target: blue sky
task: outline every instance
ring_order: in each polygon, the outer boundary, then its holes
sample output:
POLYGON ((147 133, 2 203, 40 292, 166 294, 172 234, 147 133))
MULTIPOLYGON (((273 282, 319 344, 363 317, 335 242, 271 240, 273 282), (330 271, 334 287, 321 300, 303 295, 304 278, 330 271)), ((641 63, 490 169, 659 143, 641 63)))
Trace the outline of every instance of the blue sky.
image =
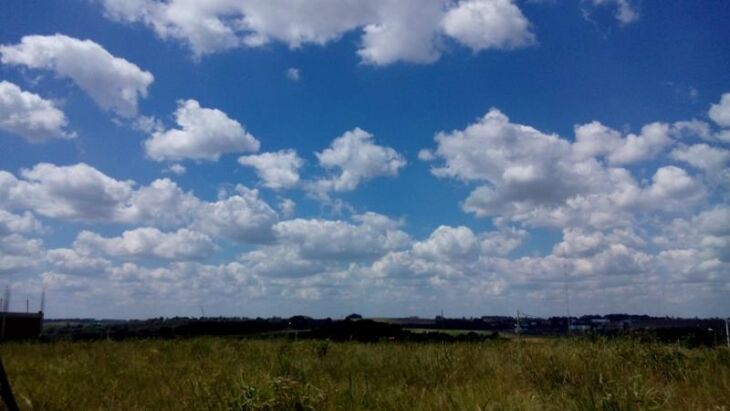
POLYGON ((354 311, 367 315, 456 315, 509 314, 519 309, 538 315, 565 314, 567 287, 571 313, 643 312, 674 315, 727 315, 730 308, 730 211, 728 207, 730 122, 730 8, 724 2, 601 0, 553 1, 470 0, 452 1, 218 0, 198 3, 175 0, 32 2, 9 0, 0 9, 0 281, 11 286, 16 304, 28 297, 34 302, 46 288, 49 316, 139 317, 198 314, 202 305, 209 315, 293 315, 342 316, 354 311))

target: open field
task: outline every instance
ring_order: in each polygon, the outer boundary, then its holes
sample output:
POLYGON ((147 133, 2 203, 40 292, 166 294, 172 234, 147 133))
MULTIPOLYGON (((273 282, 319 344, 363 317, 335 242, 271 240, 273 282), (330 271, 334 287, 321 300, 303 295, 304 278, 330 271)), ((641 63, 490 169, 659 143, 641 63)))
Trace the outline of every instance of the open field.
POLYGON ((503 340, 481 343, 424 344, 412 343, 333 343, 324 341, 242 340, 230 338, 198 338, 194 339, 39 343, 9 343, 0 345, 0 351, 21 409, 47 410, 141 410, 220 409, 265 410, 284 409, 555 410, 730 410, 730 352, 726 349, 690 349, 623 340, 605 341, 546 339, 537 344, 503 340))

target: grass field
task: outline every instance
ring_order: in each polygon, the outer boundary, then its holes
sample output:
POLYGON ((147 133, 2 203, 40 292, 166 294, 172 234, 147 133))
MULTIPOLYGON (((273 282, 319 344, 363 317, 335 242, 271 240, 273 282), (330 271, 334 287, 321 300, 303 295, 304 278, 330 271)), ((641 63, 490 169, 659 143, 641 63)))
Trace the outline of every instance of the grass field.
POLYGON ((83 343, 9 343, 0 345, 0 351, 21 409, 48 410, 203 410, 350 409, 431 410, 730 410, 730 352, 726 349, 691 349, 626 341, 543 340, 534 344, 512 341, 442 344, 388 343, 332 343, 321 341, 249 340, 218 338, 198 338, 183 340, 104 341, 83 343))

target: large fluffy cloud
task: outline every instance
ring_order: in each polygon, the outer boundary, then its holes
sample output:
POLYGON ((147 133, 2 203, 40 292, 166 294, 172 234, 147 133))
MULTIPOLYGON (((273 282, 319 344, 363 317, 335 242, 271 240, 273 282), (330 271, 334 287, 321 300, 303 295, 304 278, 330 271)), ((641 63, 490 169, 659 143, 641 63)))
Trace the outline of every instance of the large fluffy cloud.
POLYGON ((92 167, 82 163, 71 166, 58 166, 46 163, 40 163, 32 168, 21 170, 22 179, 18 179, 10 173, 0 171, 0 203, 10 208, 20 208, 31 209, 43 216, 94 221, 113 220, 119 218, 121 209, 133 193, 133 182, 115 180, 92 167))
MULTIPOLYGON (((30 169, 22 170, 20 179, 9 173, 0 170, 0 208, 24 210, 31 210, 43 216, 65 220, 79 221, 96 223, 149 224, 157 226, 189 226, 200 232, 216 237, 238 242, 255 243, 269 242, 273 240, 272 226, 278 221, 278 214, 258 196, 258 191, 238 185, 234 194, 212 202, 200 200, 190 192, 186 192, 169 179, 159 179, 137 188, 133 181, 122 181, 111 178, 93 167, 82 163, 70 166, 60 166, 42 163, 30 169)), ((189 232, 177 232, 178 237, 189 232)), ((149 227, 143 234, 150 234, 149 227)), ((140 233, 130 232, 130 236, 140 233)), ((147 239, 154 237, 147 235, 147 239)))
POLYGON ((238 121, 230 118, 222 111, 203 107, 195 100, 179 101, 178 108, 175 113, 176 121, 180 128, 158 131, 154 133, 144 144, 147 155, 156 161, 191 159, 216 161, 222 154, 238 152, 257 152, 260 146, 259 141, 246 131, 238 121))
POLYGON ((330 190, 339 191, 352 191, 362 182, 380 176, 396 176, 400 168, 406 166, 406 159, 392 148, 375 144, 373 135, 359 128, 355 128, 334 140, 328 148, 316 154, 320 165, 325 168, 336 170, 337 174, 333 177, 317 181, 317 188, 326 191, 330 190))
POLYGON ((596 122, 576 127, 576 141, 572 143, 556 135, 546 134, 528 126, 513 123, 498 110, 492 109, 476 123, 462 130, 436 134, 437 150, 424 158, 442 158, 445 164, 432 170, 435 175, 483 183, 469 195, 463 204, 464 209, 479 216, 503 217, 533 225, 585 225, 600 227, 631 224, 636 213, 651 210, 680 211, 698 203, 706 193, 701 182, 681 168, 670 166, 659 167, 649 183, 637 182, 629 170, 611 166, 651 158, 673 142, 669 135, 671 127, 660 122, 644 126, 640 135, 629 134, 625 139, 619 133, 596 122))
POLYGON ((299 181, 299 168, 303 165, 303 161, 294 150, 281 150, 283 151, 265 153, 240 157, 238 161, 242 165, 253 167, 258 175, 263 181, 265 186, 274 189, 282 189, 294 187, 299 181))
POLYGON ((310 259, 335 259, 345 262, 382 255, 385 251, 399 249, 409 244, 410 240, 407 234, 399 230, 399 223, 384 216, 373 213, 368 213, 354 217, 359 224, 355 225, 348 222, 316 219, 297 219, 279 222, 273 228, 280 243, 296 248, 301 256, 310 259))
POLYGON ((730 151, 725 149, 710 146, 707 144, 696 144, 689 146, 681 146, 674 149, 670 154, 671 158, 681 161, 703 170, 713 173, 719 173, 730 161, 730 151))
POLYGON ((171 260, 201 260, 211 256, 215 250, 214 244, 207 235, 186 229, 180 229, 174 232, 165 233, 155 228, 149 227, 143 227, 123 232, 120 237, 107 238, 89 231, 81 231, 74 243, 74 248, 81 251, 85 254, 93 254, 97 253, 114 257, 141 258, 151 258, 171 260))
POLYGON ((574 152, 579 159, 585 159, 593 157, 604 157, 610 164, 619 165, 632 164, 655 157, 664 149, 674 143, 670 135, 681 131, 676 127, 672 128, 669 124, 657 122, 645 125, 639 135, 631 133, 624 137, 617 131, 607 127, 599 122, 596 121, 575 127, 575 143, 573 147, 574 152))
POLYGON ((44 225, 30 212, 27 211, 20 215, 11 213, 0 208, 0 236, 12 234, 14 233, 35 234, 41 233, 45 231, 44 225))
POLYGON ((512 48, 531 44, 533 39, 528 22, 518 7, 509 0, 465 0, 457 2, 450 0, 318 0, 311 1, 293 0, 219 0, 203 2, 141 0, 137 1, 105 0, 103 4, 107 16, 118 21, 143 23, 149 26, 162 38, 179 40, 187 43, 197 57, 206 54, 242 46, 258 47, 274 41, 284 42, 294 49, 306 44, 322 45, 340 38, 343 34, 360 29, 363 33, 358 53, 364 62, 379 65, 402 61, 418 63, 428 63, 439 59, 443 48, 443 38, 451 37, 476 51, 488 48, 512 48))
POLYGON ((234 194, 215 202, 205 203, 199 208, 194 226, 199 230, 216 237, 224 238, 232 241, 246 243, 264 243, 272 241, 273 237, 272 226, 278 219, 277 213, 265 202, 259 196, 258 190, 239 185, 234 194))
POLYGON ((45 217, 92 222, 119 222, 123 223, 146 222, 166 225, 183 223, 191 220, 191 216, 198 208, 200 201, 190 193, 185 193, 174 183, 167 179, 156 180, 149 185, 135 188, 135 182, 128 180, 117 180, 86 164, 82 163, 69 166, 59 166, 47 163, 40 163, 32 168, 22 170, 19 178, 8 172, 0 171, 0 208, 32 210, 45 217))
POLYGON ((477 51, 490 48, 514 48, 529 45, 534 42, 534 36, 529 30, 529 23, 518 7, 509 0, 461 0, 458 5, 447 12, 443 18, 442 25, 445 33, 474 50, 477 51))
POLYGON ((130 117, 137 114, 138 99, 146 97, 148 87, 153 81, 153 75, 124 59, 114 56, 98 44, 90 40, 81 40, 63 35, 58 34, 49 36, 33 35, 23 37, 18 44, 0 46, 0 61, 5 64, 21 65, 33 69, 41 69, 53 71, 57 76, 69 78, 90 96, 103 109, 112 111, 121 116, 130 117))
POLYGON ((52 101, 46 100, 36 94, 21 89, 15 84, 5 81, 0 81, 0 129, 23 137, 30 142, 36 143, 55 138, 68 139, 76 135, 65 130, 68 122, 65 115, 52 101))

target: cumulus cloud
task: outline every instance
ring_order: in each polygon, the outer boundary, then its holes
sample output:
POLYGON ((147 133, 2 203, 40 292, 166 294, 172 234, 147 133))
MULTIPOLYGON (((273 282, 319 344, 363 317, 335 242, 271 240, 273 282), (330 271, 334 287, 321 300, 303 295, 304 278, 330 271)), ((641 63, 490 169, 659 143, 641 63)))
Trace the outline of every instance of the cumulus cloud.
POLYGON ((187 159, 217 161, 222 154, 240 152, 257 152, 261 144, 256 138, 245 130, 239 122, 230 118, 222 111, 215 109, 203 108, 196 100, 186 100, 178 102, 178 108, 175 113, 176 121, 180 128, 154 132, 150 138, 144 142, 146 152, 149 157, 158 161, 169 160, 176 161, 187 159))
POLYGON ((373 135, 359 128, 355 128, 334 140, 328 148, 319 153, 315 153, 321 166, 327 169, 337 170, 338 174, 316 182, 318 190, 327 191, 353 191, 361 182, 382 176, 396 176, 400 168, 406 165, 404 157, 392 148, 375 144, 373 135))
POLYGON ((373 2, 375 17, 366 24, 363 28, 361 47, 357 52, 364 63, 376 65, 386 65, 401 61, 424 64, 433 62, 439 59, 441 54, 440 40, 437 33, 439 22, 443 15, 443 3, 438 1, 403 0, 399 1, 388 1, 382 2, 378 5, 373 2))
POLYGON ((605 126, 597 121, 575 127, 575 142, 573 146, 573 151, 577 158, 584 159, 595 157, 604 157, 609 163, 619 165, 633 164, 656 156, 664 149, 673 143, 671 133, 687 133, 693 125, 688 123, 675 128, 665 123, 656 122, 644 126, 639 135, 631 133, 624 137, 617 131, 605 126))
POLYGON ((730 93, 724 93, 721 98, 720 102, 711 105, 710 109, 708 113, 709 117, 718 125, 722 127, 726 127, 730 128, 730 93))
POLYGON ((60 77, 69 78, 83 90, 101 107, 124 117, 134 117, 137 113, 138 99, 146 97, 148 88, 154 79, 153 75, 124 59, 114 56, 98 44, 90 40, 81 40, 63 35, 58 34, 49 36, 34 35, 24 36, 18 44, 0 46, 0 61, 5 64, 19 65, 34 69, 50 70, 60 77))
POLYGON ((31 212, 27 211, 19 215, 11 213, 0 208, 0 236, 16 233, 27 234, 41 234, 47 230, 44 226, 31 212))
POLYGON ((257 175, 263 180, 265 186, 274 189, 282 189, 291 188, 297 185, 299 181, 299 168, 303 165, 303 161, 294 150, 280 150, 282 151, 264 153, 256 155, 242 156, 237 160, 241 165, 253 167, 256 171, 257 175))
POLYGON ((678 218, 667 224, 663 225, 660 233, 652 238, 653 243, 660 247, 661 251, 657 255, 658 262, 669 275, 671 280, 682 283, 714 283, 718 285, 727 284, 727 278, 725 274, 730 267, 730 213, 730 209, 723 205, 717 205, 689 218, 678 218))
POLYGON ((21 170, 22 179, 18 179, 10 173, 0 171, 0 203, 12 208, 20 208, 31 209, 44 216, 95 221, 113 220, 118 217, 121 205, 133 194, 133 181, 118 181, 83 163, 61 167, 46 163, 40 163, 30 169, 21 170))
POLYGON ((676 160, 684 162, 696 168, 701 169, 710 173, 716 174, 723 170, 730 161, 730 151, 725 149, 711 146, 707 144, 696 144, 689 146, 683 145, 672 150, 670 157, 676 160))
POLYGON ((132 180, 117 180, 84 163, 68 166, 61 166, 45 163, 40 163, 30 169, 21 170, 20 179, 5 171, 0 171, 0 207, 31 210, 46 217, 91 222, 119 222, 123 223, 144 222, 167 225, 181 224, 191 220, 191 216, 199 206, 200 201, 190 193, 185 193, 173 182, 168 179, 155 180, 150 185, 137 188, 132 180))
MULTIPOLYGON (((478 190, 480 215, 492 215, 501 213, 513 204, 524 202, 535 205, 546 204, 559 204, 574 194, 587 190, 589 185, 595 181, 595 174, 601 170, 595 160, 577 164, 567 161, 571 145, 557 136, 544 134, 531 127, 510 123, 508 118, 498 110, 492 109, 481 119, 464 130, 437 134, 436 139, 438 147, 434 155, 445 160, 445 164, 432 170, 435 176, 489 182, 489 186, 482 187, 478 190)), ((474 208, 475 204, 466 204, 466 208, 474 208)))
POLYGON ((353 224, 339 220, 303 219, 288 220, 277 223, 274 227, 277 239, 281 243, 297 249, 300 256, 310 259, 331 259, 343 261, 348 261, 374 257, 381 255, 386 251, 401 248, 409 244, 410 237, 399 229, 399 223, 384 216, 373 213, 368 213, 354 217, 360 224, 353 224))
POLYGON ((188 170, 184 166, 178 163, 174 163, 176 164, 172 164, 165 170, 174 174, 179 175, 183 175, 188 170))
POLYGON ((632 134, 627 135, 620 145, 614 150, 608 154, 608 161, 619 165, 635 163, 655 156, 672 143, 669 133, 670 129, 669 125, 657 122, 643 126, 640 135, 632 134))
POLYGON ((596 122, 576 127, 576 141, 572 143, 553 134, 546 134, 528 126, 513 123, 498 110, 492 109, 482 118, 462 130, 437 134, 435 138, 438 145, 432 156, 445 162, 431 170, 437 176, 481 183, 462 204, 463 209, 482 217, 504 217, 513 221, 539 226, 585 225, 595 227, 605 227, 632 223, 635 214, 651 210, 677 211, 690 208, 703 199, 706 193, 703 184, 684 170, 673 166, 658 168, 649 184, 638 183, 628 170, 612 165, 649 159, 674 142, 669 136, 671 127, 663 123, 653 123, 644 127, 640 135, 631 134, 624 138, 619 133, 596 122), (606 163, 597 160, 605 157, 606 163))
POLYGON ((133 1, 105 0, 103 4, 106 15, 113 20, 131 23, 140 22, 152 28, 160 38, 177 40, 187 43, 196 58, 206 54, 239 47, 260 47, 273 41, 282 42, 294 49, 308 44, 323 45, 339 39, 346 33, 361 29, 362 35, 358 53, 364 63, 383 65, 401 61, 415 63, 429 63, 438 59, 443 51, 445 38, 452 38, 476 51, 491 48, 513 48, 533 44, 534 37, 529 30, 529 24, 519 8, 510 0, 465 0, 458 3, 450 0, 421 1, 417 0, 320 0, 312 1, 288 0, 275 3, 257 0, 192 2, 176 0, 165 2, 150 0, 133 1))
POLYGON ((514 48, 526 46, 535 43, 535 38, 529 29, 529 23, 518 7, 509 0, 461 0, 457 6, 448 10, 442 21, 444 32, 458 41, 476 51, 492 48, 514 48))
POLYGON ((296 202, 290 199, 286 198, 282 199, 279 203, 279 209, 284 217, 290 217, 295 214, 294 213, 296 209, 296 202))
POLYGON ((59 274, 77 276, 92 276, 103 277, 108 271, 112 267, 112 263, 107 259, 80 253, 76 250, 67 248, 54 249, 48 250, 45 257, 46 269, 55 273, 59 274))
POLYGON ((636 7, 631 2, 631 0, 591 0, 594 7, 595 6, 603 6, 615 8, 614 17, 623 25, 627 25, 635 22, 639 20, 640 14, 636 7))
POLYGON ((16 233, 12 233, 7 235, 0 234, 0 274, 15 274, 28 272, 39 267, 42 261, 44 250, 42 240, 35 238, 30 238, 16 233))
POLYGON ((68 123, 66 116, 52 101, 46 100, 36 94, 21 89, 15 84, 5 81, 0 81, 0 129, 20 136, 32 143, 37 143, 56 138, 65 139, 75 138, 75 134, 65 130, 68 123))
POLYGON ((265 202, 259 196, 258 190, 238 185, 235 194, 215 202, 202 204, 198 210, 193 227, 212 236, 242 243, 267 243, 273 240, 272 226, 278 219, 278 214, 265 202))
POLYGON ((468 228, 464 226, 455 227, 445 226, 439 226, 431 235, 427 240, 413 244, 413 253, 417 256, 433 260, 461 260, 469 257, 473 257, 479 250, 479 241, 472 231, 468 228))
POLYGON ((86 255, 101 254, 113 257, 144 258, 151 258, 169 260, 202 260, 211 256, 215 250, 215 246, 210 238, 204 234, 186 229, 180 229, 174 232, 165 233, 153 227, 143 227, 125 231, 118 237, 106 238, 89 231, 83 231, 79 233, 74 243, 74 248, 86 255))

